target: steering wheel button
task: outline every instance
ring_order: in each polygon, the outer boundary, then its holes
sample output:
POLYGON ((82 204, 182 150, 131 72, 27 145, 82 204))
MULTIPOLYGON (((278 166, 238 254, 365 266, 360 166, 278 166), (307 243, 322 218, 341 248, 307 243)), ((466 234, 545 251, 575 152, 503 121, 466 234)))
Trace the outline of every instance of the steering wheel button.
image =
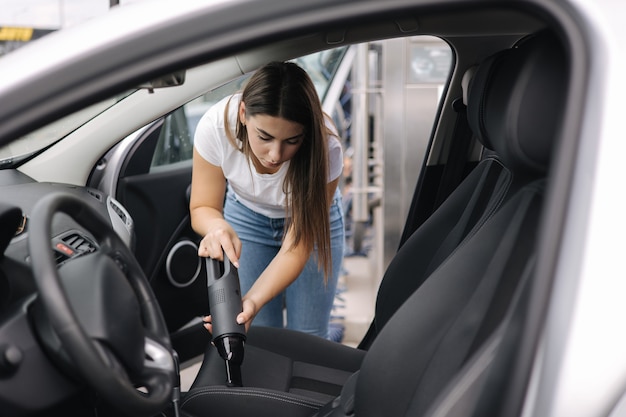
POLYGON ((23 353, 17 346, 11 345, 1 347, 0 362, 0 371, 6 374, 11 373, 17 369, 23 360, 23 353))

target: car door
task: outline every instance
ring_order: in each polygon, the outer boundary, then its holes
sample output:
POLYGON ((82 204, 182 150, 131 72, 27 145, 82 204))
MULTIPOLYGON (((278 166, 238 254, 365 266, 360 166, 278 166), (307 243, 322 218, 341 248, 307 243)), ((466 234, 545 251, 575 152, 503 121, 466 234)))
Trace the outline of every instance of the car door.
MULTIPOLYGON (((185 116, 185 107, 181 108, 159 119, 140 131, 140 133, 122 142, 110 151, 103 159, 107 161, 107 168, 115 172, 114 196, 128 211, 133 219, 134 233, 133 247, 134 253, 150 282, 164 314, 165 321, 172 336, 172 343, 183 359, 193 353, 185 354, 185 346, 195 345, 188 338, 193 337, 199 346, 205 346, 210 334, 197 326, 182 331, 192 318, 207 314, 206 281, 200 279, 202 270, 196 251, 199 238, 191 228, 189 219, 188 200, 192 166, 192 146, 190 125, 185 116)), ((92 175, 91 182, 98 181, 97 176, 92 175)))

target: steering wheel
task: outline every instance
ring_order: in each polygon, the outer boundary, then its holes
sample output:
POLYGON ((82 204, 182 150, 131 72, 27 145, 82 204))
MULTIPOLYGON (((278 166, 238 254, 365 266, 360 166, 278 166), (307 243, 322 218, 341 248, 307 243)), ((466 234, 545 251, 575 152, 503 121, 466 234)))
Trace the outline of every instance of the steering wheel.
POLYGON ((177 375, 169 335, 160 308, 148 282, 139 265, 129 249, 97 210, 73 194, 59 192, 42 197, 33 209, 29 225, 29 247, 34 277, 38 290, 38 299, 47 322, 59 344, 66 361, 72 364, 72 369, 108 403, 129 415, 144 416, 156 415, 169 404, 177 375), (92 252, 72 259, 57 267, 51 246, 52 218, 62 212, 93 234, 97 244, 92 252))

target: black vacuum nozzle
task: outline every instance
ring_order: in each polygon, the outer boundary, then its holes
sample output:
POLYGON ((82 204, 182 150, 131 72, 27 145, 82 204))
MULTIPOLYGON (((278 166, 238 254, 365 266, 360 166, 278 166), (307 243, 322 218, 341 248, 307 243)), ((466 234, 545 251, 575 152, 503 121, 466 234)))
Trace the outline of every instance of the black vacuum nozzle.
POLYGON ((244 358, 245 326, 236 322, 237 315, 242 312, 242 300, 238 272, 226 256, 223 263, 210 258, 206 258, 208 292, 210 313, 212 317, 213 341, 220 355, 224 359, 226 368, 226 385, 231 386, 242 386, 241 370, 240 368, 244 358), (220 265, 224 267, 222 272, 220 265))

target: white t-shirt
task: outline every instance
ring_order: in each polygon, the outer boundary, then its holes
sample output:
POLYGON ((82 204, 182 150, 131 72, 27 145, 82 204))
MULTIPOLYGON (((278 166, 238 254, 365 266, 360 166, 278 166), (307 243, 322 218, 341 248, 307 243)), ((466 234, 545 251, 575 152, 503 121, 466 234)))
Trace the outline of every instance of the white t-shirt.
MULTIPOLYGON (((194 138, 194 146, 200 155, 211 164, 221 167, 228 184, 229 192, 233 192, 241 203, 252 210, 271 218, 280 218, 285 217, 286 196, 283 190, 283 182, 289 166, 289 161, 285 162, 275 174, 260 174, 241 152, 233 147, 226 134, 224 126, 224 113, 225 107, 229 102, 229 126, 234 137, 240 98, 240 93, 224 98, 209 109, 199 121, 194 138)), ((340 141, 336 136, 329 136, 329 183, 341 175, 343 167, 343 153, 340 141)), ((330 122, 328 127, 335 131, 330 122)))

